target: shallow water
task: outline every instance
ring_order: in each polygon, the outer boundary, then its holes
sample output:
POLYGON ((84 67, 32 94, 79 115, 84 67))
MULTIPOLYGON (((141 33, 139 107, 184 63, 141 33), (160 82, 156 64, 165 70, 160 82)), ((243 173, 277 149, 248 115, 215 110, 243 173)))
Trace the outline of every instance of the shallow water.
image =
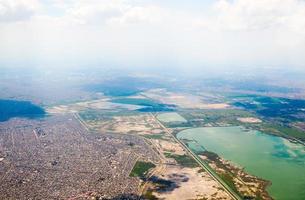
POLYGON ((161 121, 167 123, 173 122, 180 123, 187 122, 187 120, 177 113, 176 112, 173 112, 169 113, 163 113, 158 115, 157 118, 161 121))
POLYGON ((271 181, 272 185, 268 189, 269 194, 276 199, 298 200, 305 199, 305 147, 299 144, 295 144, 285 139, 278 137, 265 134, 258 131, 247 131, 242 127, 204 127, 185 130, 177 134, 177 138, 182 139, 194 140, 201 146, 195 145, 190 145, 190 148, 195 151, 202 147, 209 151, 215 152, 222 157, 240 166, 245 167, 245 170, 251 174, 271 181))

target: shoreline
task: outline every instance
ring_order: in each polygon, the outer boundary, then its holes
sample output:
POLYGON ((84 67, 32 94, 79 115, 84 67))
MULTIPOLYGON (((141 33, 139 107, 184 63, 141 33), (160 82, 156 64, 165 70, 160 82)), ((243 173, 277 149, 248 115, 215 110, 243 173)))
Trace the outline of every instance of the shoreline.
POLYGON ((271 181, 262 179, 262 178, 252 175, 245 171, 244 168, 238 166, 233 163, 222 158, 213 152, 205 151, 197 155, 205 162, 218 174, 231 186, 233 190, 237 192, 245 198, 251 198, 255 199, 258 198, 266 200, 271 200, 273 199, 268 192, 267 189, 272 183, 271 181))

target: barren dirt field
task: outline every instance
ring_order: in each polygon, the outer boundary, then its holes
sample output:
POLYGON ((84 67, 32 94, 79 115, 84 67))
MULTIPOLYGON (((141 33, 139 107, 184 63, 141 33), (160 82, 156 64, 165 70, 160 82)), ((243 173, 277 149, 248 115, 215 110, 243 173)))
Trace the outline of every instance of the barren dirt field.
POLYGON ((114 110, 118 108, 124 108, 128 110, 134 110, 142 107, 140 106, 124 104, 121 104, 111 103, 109 98, 103 98, 101 99, 96 100, 81 102, 77 103, 73 103, 64 105, 57 105, 46 109, 47 112, 51 114, 68 113, 75 113, 88 109, 110 109, 114 110))
POLYGON ((144 96, 163 102, 161 103, 173 104, 181 108, 196 109, 223 109, 228 108, 231 106, 229 104, 223 103, 213 103, 205 102, 201 96, 193 95, 181 93, 168 92, 168 91, 161 89, 154 89, 144 92, 143 94, 144 96))
POLYGON ((238 121, 245 123, 260 123, 263 121, 257 118, 250 117, 246 117, 244 118, 237 118, 238 121))
POLYGON ((163 199, 175 200, 178 199, 220 199, 218 200, 225 199, 231 199, 229 195, 225 192, 222 189, 218 183, 213 180, 206 172, 200 172, 200 168, 183 168, 179 166, 166 166, 165 171, 159 175, 161 179, 162 178, 166 180, 174 181, 176 184, 174 189, 164 192, 153 192, 158 198, 163 199))

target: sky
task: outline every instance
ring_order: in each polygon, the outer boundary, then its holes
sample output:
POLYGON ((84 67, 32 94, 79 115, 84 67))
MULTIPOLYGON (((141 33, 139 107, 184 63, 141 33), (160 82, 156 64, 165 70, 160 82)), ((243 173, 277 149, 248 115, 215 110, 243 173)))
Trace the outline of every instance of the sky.
POLYGON ((157 0, 0 0, 0 66, 11 67, 22 66, 26 67, 35 66, 49 68, 53 67, 96 66, 116 66, 142 68, 182 68, 187 69, 220 68, 218 69, 273 67, 305 69, 305 0, 157 0))

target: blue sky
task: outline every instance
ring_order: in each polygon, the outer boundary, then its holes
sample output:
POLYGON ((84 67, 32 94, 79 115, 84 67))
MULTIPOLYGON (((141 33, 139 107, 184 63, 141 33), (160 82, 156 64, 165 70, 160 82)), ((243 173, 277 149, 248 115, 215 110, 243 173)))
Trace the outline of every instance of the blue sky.
POLYGON ((134 66, 140 67, 169 66, 180 68, 202 68, 217 67, 221 68, 242 67, 292 67, 304 69, 305 65, 305 2, 301 0, 196 0, 187 1, 165 0, 41 0, 0 0, 0 66, 33 65, 52 67, 60 66, 91 65, 116 65, 129 67, 134 66))

